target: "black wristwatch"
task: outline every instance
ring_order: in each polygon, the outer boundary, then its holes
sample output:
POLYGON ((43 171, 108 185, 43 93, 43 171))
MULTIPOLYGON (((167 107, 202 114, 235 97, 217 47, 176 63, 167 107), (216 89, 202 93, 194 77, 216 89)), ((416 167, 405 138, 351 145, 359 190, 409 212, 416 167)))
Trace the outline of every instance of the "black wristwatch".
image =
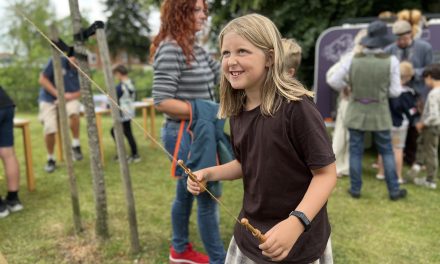
POLYGON ((293 211, 288 215, 290 216, 294 216, 298 218, 304 227, 305 229, 305 231, 303 232, 307 232, 311 227, 311 223, 310 221, 304 213, 299 211, 293 211))

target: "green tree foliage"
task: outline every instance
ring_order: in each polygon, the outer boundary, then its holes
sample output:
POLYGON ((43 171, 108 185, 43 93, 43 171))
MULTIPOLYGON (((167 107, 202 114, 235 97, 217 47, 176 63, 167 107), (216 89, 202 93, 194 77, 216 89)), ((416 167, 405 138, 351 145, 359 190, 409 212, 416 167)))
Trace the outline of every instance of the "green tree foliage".
POLYGON ((109 47, 112 55, 116 55, 118 52, 125 51, 129 55, 134 55, 140 57, 142 61, 146 61, 150 44, 148 36, 150 30, 147 22, 148 18, 148 9, 143 9, 139 0, 106 0, 105 3, 106 7, 106 11, 110 13, 106 25, 106 33, 109 47))
POLYGON ((33 0, 20 0, 8 8, 5 13, 5 23, 8 23, 8 29, 1 37, 5 46, 11 51, 13 58, 11 65, 5 65, 0 68, 0 84, 4 86, 17 105, 18 109, 25 110, 35 108, 37 104, 38 90, 38 79, 39 73, 42 67, 47 61, 50 51, 49 45, 46 40, 42 38, 40 34, 35 27, 30 24, 23 16, 25 16, 44 32, 47 32, 48 26, 54 19, 54 15, 48 7, 49 5, 49 0, 31 1, 33 0))
MULTIPOLYGON (((37 27, 45 34, 48 35, 50 25, 54 22, 56 22, 61 38, 67 43, 72 45, 73 41, 70 16, 58 21, 55 17, 54 11, 47 7, 51 5, 49 0, 16 0, 13 6, 9 6, 5 13, 5 22, 7 29, 1 37, 3 46, 11 51, 13 58, 11 65, 5 65, 0 68, 0 84, 4 86, 16 103, 18 108, 22 110, 28 110, 37 107, 37 101, 39 85, 38 83, 39 73, 47 62, 51 54, 51 47, 49 42, 38 32, 37 27), (28 20, 32 21, 36 26, 31 25, 28 20)), ((85 28, 89 24, 84 20, 85 28)))
POLYGON ((429 12, 428 8, 432 5, 426 1, 403 0, 399 1, 365 0, 279 0, 275 1, 271 0, 214 0, 209 2, 212 19, 213 36, 217 36, 222 27, 230 20, 234 18, 245 14, 254 12, 262 14, 272 19, 277 26, 284 37, 294 38, 299 42, 303 49, 303 61, 299 71, 299 77, 309 87, 312 85, 315 43, 320 34, 326 29, 332 26, 340 25, 341 21, 349 18, 366 17, 376 17, 380 12, 385 11, 397 12, 402 9, 407 8, 418 8, 425 12, 429 12))
POLYGON ((49 0, 32 1, 30 0, 21 0, 16 2, 13 6, 9 7, 6 16, 10 25, 5 37, 8 41, 9 45, 6 45, 11 49, 13 54, 21 59, 31 63, 45 61, 50 53, 47 41, 43 39, 37 29, 30 24, 22 15, 24 15, 44 32, 48 32, 48 27, 54 20, 54 14, 47 8, 49 5, 49 0))

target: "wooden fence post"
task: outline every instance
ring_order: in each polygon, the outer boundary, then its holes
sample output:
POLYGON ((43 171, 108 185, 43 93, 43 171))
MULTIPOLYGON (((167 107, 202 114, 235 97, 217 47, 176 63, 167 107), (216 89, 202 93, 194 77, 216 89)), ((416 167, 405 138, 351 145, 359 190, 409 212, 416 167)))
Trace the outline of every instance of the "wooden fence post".
POLYGON ((110 102, 113 121, 113 125, 115 132, 115 138, 119 160, 121 177, 123 182, 126 199, 129 224, 131 241, 131 247, 132 253, 137 254, 140 250, 140 246, 138 234, 135 204, 132 187, 130 173, 126 156, 125 146, 121 122, 120 119, 120 111, 117 103, 118 101, 115 90, 110 58, 106 36, 104 29, 103 27, 96 30, 96 34, 103 67, 106 84, 111 98, 110 102))
MULTIPOLYGON (((73 217, 75 229, 76 233, 80 233, 82 230, 79 200, 77 188, 76 179, 73 168, 72 150, 71 146, 68 121, 67 122, 68 118, 66 110, 66 101, 64 97, 64 80, 62 71, 61 58, 59 51, 52 47, 53 67, 55 79, 55 86, 57 90, 58 109, 59 119, 61 131, 57 131, 61 134, 62 142, 59 142, 59 144, 63 144, 64 153, 69 179, 72 206, 73 210, 73 217)), ((58 32, 55 25, 51 25, 51 36, 52 40, 59 40, 58 32)))

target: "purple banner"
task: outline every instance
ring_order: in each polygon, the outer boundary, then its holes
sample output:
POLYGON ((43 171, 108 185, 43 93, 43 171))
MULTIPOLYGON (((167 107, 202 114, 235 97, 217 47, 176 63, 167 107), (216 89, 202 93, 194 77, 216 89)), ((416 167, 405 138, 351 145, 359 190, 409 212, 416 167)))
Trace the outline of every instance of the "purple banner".
MULTIPOLYGON (((315 66, 314 81, 315 101, 320 112, 324 118, 334 118, 335 112, 337 93, 327 84, 325 79, 327 70, 335 63, 338 61, 341 56, 352 49, 354 42, 354 37, 360 29, 368 27, 366 23, 362 25, 352 25, 348 27, 332 27, 321 33, 317 41, 315 53, 315 66)), ((428 42, 432 45, 434 54, 434 61, 440 62, 440 23, 433 24, 432 22, 424 31, 421 38, 428 42)))

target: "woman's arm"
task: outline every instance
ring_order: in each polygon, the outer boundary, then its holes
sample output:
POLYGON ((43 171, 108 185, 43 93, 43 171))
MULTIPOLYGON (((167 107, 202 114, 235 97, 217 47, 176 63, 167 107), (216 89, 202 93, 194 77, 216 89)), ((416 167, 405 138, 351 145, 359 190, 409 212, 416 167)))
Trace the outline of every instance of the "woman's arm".
POLYGON ((181 100, 175 99, 165 99, 155 106, 156 109, 161 112, 165 113, 174 119, 184 120, 188 120, 190 117, 190 109, 188 108, 192 107, 186 102, 181 100))
MULTIPOLYGON (((204 185, 205 185, 207 181, 233 180, 238 179, 243 177, 241 164, 236 160, 232 161, 222 165, 216 166, 211 167, 194 172, 195 176, 196 176, 198 181, 204 185)), ((202 189, 197 182, 194 182, 189 176, 187 182, 187 187, 188 191, 194 195, 198 195, 202 189)))

